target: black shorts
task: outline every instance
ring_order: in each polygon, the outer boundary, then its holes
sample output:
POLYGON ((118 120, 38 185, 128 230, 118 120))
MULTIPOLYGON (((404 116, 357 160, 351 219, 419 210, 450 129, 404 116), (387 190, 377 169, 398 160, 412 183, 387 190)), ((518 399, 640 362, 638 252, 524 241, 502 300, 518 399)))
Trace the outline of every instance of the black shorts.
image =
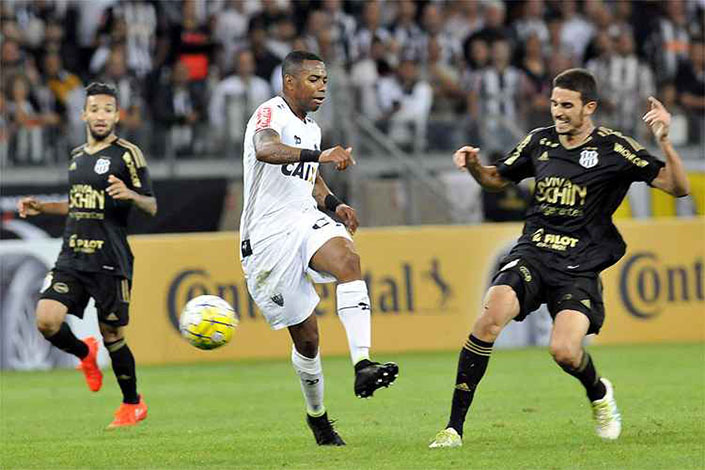
POLYGON ((129 319, 129 307, 131 284, 129 279, 108 274, 80 271, 62 268, 54 268, 48 275, 39 299, 48 299, 58 301, 66 306, 69 314, 82 318, 89 299, 94 298, 99 322, 116 327, 128 325, 129 319))
POLYGON ((573 275, 563 272, 558 272, 535 259, 523 258, 511 255, 500 265, 500 269, 493 278, 492 285, 507 285, 513 288, 518 298, 520 306, 520 313, 514 320, 523 321, 527 315, 539 308, 541 304, 547 304, 550 315, 553 319, 560 311, 568 309, 578 311, 586 315, 590 323, 588 334, 598 333, 604 321, 605 314, 602 291, 602 284, 598 273, 581 273, 573 275))

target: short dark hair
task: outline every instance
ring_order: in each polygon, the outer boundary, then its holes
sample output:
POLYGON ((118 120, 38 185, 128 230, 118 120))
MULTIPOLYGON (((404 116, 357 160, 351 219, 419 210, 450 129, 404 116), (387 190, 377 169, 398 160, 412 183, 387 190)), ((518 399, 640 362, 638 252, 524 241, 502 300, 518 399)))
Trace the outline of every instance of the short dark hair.
POLYGON ((86 87, 85 91, 86 99, 90 96, 97 95, 108 95, 114 97, 117 105, 119 103, 117 89, 113 86, 109 84, 105 83, 97 82, 92 82, 86 87))
POLYGON ((578 92, 581 94, 581 99, 584 105, 589 102, 598 100, 597 83, 593 74, 588 70, 580 68, 573 68, 564 71, 556 76, 553 81, 553 88, 557 87, 578 92))
POLYGON ((294 50, 285 57, 282 68, 282 77, 289 75, 294 75, 299 72, 304 61, 308 60, 322 62, 324 61, 317 55, 308 51, 294 50))

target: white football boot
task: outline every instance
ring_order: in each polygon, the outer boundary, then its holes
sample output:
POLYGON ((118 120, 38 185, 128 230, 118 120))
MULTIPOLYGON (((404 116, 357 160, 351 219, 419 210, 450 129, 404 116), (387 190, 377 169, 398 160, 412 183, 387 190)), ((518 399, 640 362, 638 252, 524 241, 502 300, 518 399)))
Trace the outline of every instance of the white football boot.
POLYGON ((610 381, 604 378, 600 379, 606 389, 606 393, 603 398, 592 402, 593 417, 596 424, 596 433, 600 438, 608 440, 614 440, 618 438, 621 432, 621 417, 614 396, 614 389, 610 381))
POLYGON ((429 448, 453 448, 462 446, 462 439, 455 429, 449 427, 437 433, 433 440, 429 445, 429 448))

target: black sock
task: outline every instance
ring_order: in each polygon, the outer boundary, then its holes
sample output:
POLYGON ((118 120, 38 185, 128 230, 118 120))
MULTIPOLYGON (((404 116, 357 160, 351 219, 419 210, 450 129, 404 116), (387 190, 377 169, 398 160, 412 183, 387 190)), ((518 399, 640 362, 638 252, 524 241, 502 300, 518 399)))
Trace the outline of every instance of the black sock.
POLYGON ((585 387, 587 395, 590 401, 598 400, 604 397, 606 393, 606 389, 603 383, 597 373, 591 358, 587 351, 583 351, 583 356, 580 365, 575 369, 569 366, 560 365, 562 369, 569 374, 577 378, 582 384, 585 387))
POLYGON ((480 340, 472 335, 470 335, 459 355, 459 359, 457 373, 455 389, 453 394, 451 414, 447 427, 452 427, 462 436, 464 422, 468 411, 473 399, 475 389, 485 373, 492 349, 493 343, 480 340))
POLYGON ((46 339, 54 346, 61 350, 78 357, 79 359, 83 359, 89 354, 88 346, 82 341, 75 336, 66 322, 63 322, 58 332, 46 339))
POLYGON ((136 383, 135 362, 134 357, 126 343, 126 340, 124 338, 111 343, 103 342, 108 350, 112 363, 112 368, 123 395, 123 403, 137 404, 139 400, 136 387, 136 383))

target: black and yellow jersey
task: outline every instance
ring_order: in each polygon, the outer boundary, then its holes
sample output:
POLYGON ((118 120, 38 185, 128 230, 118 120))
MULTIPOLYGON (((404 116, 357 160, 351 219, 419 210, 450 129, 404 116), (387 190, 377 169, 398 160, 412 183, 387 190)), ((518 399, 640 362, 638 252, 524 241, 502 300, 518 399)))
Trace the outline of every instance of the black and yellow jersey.
POLYGON ((153 196, 153 191, 145 159, 139 147, 123 139, 116 139, 110 146, 92 154, 87 152, 84 145, 73 150, 69 167, 69 212, 64 233, 62 249, 56 264, 58 268, 65 267, 83 271, 108 273, 127 278, 132 277, 133 256, 127 241, 127 221, 132 202, 116 200, 107 194, 108 178, 113 175, 123 181, 127 187, 142 195, 153 196))
POLYGON ((513 251, 524 256, 540 256, 542 261, 562 271, 575 272, 598 272, 616 263, 623 255, 627 247, 612 221, 612 217, 633 182, 642 181, 650 184, 664 164, 633 139, 618 132, 602 127, 595 128, 590 137, 579 147, 568 149, 561 144, 554 126, 531 131, 496 167, 503 178, 516 182, 528 177, 535 177, 535 189, 527 213, 523 233, 513 251))

